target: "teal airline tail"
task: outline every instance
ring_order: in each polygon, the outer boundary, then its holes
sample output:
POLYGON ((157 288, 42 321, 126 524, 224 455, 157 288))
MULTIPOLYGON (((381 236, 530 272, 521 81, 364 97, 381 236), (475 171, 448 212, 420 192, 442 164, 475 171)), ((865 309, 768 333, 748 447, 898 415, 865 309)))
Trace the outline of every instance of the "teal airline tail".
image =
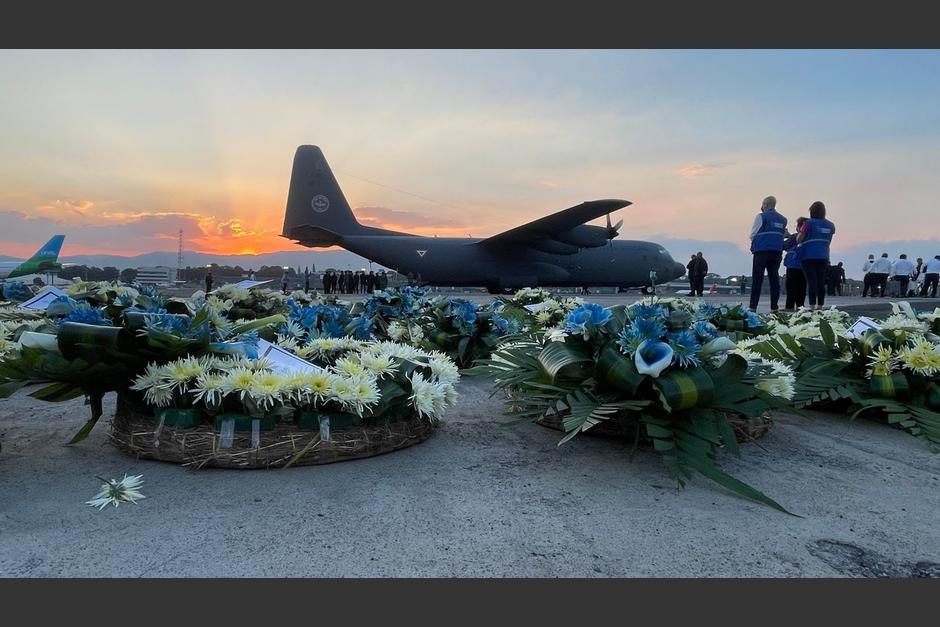
POLYGON ((65 235, 54 235, 50 240, 37 251, 34 255, 11 271, 7 278, 57 271, 61 266, 56 262, 65 238, 65 235))

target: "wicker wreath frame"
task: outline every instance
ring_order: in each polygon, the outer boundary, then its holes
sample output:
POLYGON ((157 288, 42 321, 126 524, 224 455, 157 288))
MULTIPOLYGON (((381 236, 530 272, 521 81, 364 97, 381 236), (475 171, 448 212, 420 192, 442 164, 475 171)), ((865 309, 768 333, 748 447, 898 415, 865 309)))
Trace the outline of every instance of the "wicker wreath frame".
POLYGON ((251 433, 235 432, 231 448, 219 447, 220 434, 210 423, 191 428, 177 428, 164 425, 156 438, 157 422, 127 402, 119 402, 111 425, 110 440, 120 451, 137 458, 172 462, 193 468, 211 467, 237 469, 252 469, 325 464, 375 456, 415 445, 427 439, 440 423, 416 416, 408 421, 392 422, 385 426, 363 427, 332 431, 330 441, 321 440, 319 431, 302 430, 289 422, 278 422, 272 430, 260 432, 260 441, 257 447, 251 447, 251 433))
MULTIPOLYGON (((757 417, 749 417, 742 414, 727 414, 730 423, 734 431, 738 443, 746 443, 754 441, 766 435, 773 426, 773 419, 769 411, 757 417)), ((583 434, 622 439, 626 438, 633 439, 637 437, 635 423, 628 424, 618 419, 618 415, 613 415, 610 419, 602 421, 584 432, 583 434)), ((564 412, 555 412, 536 420, 536 424, 556 430, 564 431, 562 423, 564 412)), ((512 391, 506 390, 507 399, 514 401, 523 401, 520 397, 514 395, 512 391)), ((650 438, 643 434, 638 439, 642 442, 651 442, 650 438)))

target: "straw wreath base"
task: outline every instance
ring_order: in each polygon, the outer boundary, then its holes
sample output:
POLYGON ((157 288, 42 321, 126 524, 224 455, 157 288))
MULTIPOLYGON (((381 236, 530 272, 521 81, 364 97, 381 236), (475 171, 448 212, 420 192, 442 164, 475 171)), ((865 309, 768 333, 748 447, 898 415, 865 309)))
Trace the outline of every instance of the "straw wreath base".
MULTIPOLYGON (((728 416, 738 442, 745 443, 753 441, 765 435, 772 428, 773 420, 769 412, 757 417, 749 417, 739 414, 732 414, 728 416)), ((636 435, 636 422, 627 424, 619 420, 615 416, 610 419, 602 421, 588 430, 584 434, 608 437, 634 439, 636 435)), ((539 419, 536 424, 557 430, 563 430, 562 421, 562 416, 555 414, 539 419)), ((641 441, 649 439, 644 436, 640 437, 641 441)))
MULTIPOLYGON (((769 412, 757 417, 749 417, 742 414, 727 414, 730 423, 735 433, 736 438, 739 443, 751 442, 765 435, 773 425, 773 419, 769 412)), ((637 437, 636 430, 636 423, 632 421, 628 423, 619 419, 616 414, 607 419, 600 422, 583 433, 584 434, 608 437, 633 439, 637 437)), ((543 417, 535 422, 543 426, 557 430, 563 431, 562 419, 563 415, 559 413, 555 413, 543 417)), ((507 390, 506 395, 507 399, 513 401, 520 400, 519 406, 524 408, 524 399, 519 397, 512 390, 507 390)), ((649 439, 643 434, 639 440, 644 441, 649 439)))
POLYGON ((329 441, 322 441, 318 431, 300 430, 294 424, 282 422, 275 425, 274 430, 260 432, 260 441, 258 447, 251 447, 251 432, 235 432, 231 448, 219 447, 220 434, 210 423, 187 429, 163 426, 157 439, 155 432, 157 425, 153 418, 142 414, 120 403, 111 425, 110 439, 117 448, 133 457, 178 463, 193 468, 211 467, 249 469, 323 464, 373 456, 397 450, 422 442, 430 436, 437 425, 416 417, 412 420, 391 423, 387 426, 334 430, 329 441))

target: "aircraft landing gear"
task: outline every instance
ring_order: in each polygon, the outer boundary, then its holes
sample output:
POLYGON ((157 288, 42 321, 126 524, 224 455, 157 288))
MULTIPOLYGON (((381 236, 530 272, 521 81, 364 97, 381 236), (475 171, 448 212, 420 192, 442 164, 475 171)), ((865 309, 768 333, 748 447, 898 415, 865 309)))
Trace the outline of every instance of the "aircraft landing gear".
POLYGON ((502 291, 498 286, 491 284, 486 286, 487 292, 492 295, 498 295, 502 293, 502 291))
POLYGON ((654 288, 651 286, 644 286, 641 291, 643 295, 650 295, 654 294, 654 288))

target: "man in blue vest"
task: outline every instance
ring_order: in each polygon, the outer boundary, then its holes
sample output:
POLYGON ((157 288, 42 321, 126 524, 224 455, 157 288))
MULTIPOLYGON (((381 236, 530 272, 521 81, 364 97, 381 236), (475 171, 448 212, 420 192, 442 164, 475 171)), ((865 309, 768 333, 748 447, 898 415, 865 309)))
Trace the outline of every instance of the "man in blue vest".
POLYGON ((779 271, 786 232, 787 219, 776 211, 776 197, 768 196, 763 200, 760 213, 755 218, 751 231, 751 251, 753 255, 750 306, 751 311, 756 311, 762 289, 764 274, 766 270, 770 286, 771 312, 777 312, 780 290, 779 271))

